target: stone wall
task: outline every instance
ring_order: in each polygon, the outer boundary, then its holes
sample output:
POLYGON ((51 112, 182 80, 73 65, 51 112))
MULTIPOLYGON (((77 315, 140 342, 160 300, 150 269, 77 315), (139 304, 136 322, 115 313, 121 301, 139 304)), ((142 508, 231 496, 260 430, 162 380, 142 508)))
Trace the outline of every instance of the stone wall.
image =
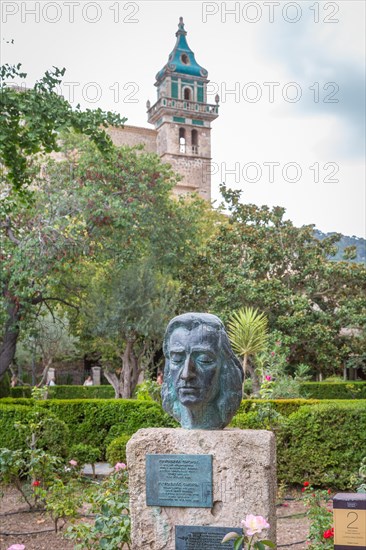
POLYGON ((109 127, 108 132, 112 139, 113 143, 117 146, 125 145, 131 147, 141 144, 144 144, 146 152, 156 153, 157 151, 156 139, 157 133, 155 129, 131 126, 126 126, 122 128, 109 127))

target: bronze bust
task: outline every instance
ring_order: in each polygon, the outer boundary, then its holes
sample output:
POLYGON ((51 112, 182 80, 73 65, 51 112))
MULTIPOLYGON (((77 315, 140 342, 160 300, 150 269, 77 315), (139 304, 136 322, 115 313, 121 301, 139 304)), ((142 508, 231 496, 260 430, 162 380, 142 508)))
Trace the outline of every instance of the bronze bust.
POLYGON ((214 315, 205 313, 186 313, 172 319, 168 325, 164 339, 163 349, 166 360, 162 390, 163 409, 180 422, 183 428, 192 429, 223 429, 230 421, 239 407, 242 397, 243 372, 239 361, 233 352, 224 326, 219 318, 214 315))

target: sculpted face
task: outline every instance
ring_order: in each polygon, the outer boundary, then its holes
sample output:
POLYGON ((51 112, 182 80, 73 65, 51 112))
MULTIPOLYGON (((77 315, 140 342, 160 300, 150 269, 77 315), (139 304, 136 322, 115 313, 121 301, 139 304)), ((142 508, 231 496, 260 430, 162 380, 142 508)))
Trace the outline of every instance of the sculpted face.
POLYGON ((201 325, 189 330, 184 327, 176 328, 172 333, 169 340, 168 349, 171 375, 178 399, 182 405, 188 408, 193 408, 214 400, 219 392, 219 376, 221 364, 217 331, 206 325, 201 325))

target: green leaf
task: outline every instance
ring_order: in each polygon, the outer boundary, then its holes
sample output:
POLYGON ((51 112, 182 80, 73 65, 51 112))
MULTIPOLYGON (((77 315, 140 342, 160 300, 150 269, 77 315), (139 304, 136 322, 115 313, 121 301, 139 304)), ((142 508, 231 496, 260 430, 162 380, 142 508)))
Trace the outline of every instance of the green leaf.
POLYGON ((241 536, 238 533, 234 532, 228 532, 224 537, 222 541, 222 543, 225 543, 231 540, 239 538, 241 536))

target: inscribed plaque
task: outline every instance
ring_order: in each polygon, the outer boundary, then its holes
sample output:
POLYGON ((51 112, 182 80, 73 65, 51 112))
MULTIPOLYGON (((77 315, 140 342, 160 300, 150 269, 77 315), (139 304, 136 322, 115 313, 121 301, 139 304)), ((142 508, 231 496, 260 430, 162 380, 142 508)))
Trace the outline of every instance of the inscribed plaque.
POLYGON ((197 526, 175 526, 175 550, 222 550, 226 549, 229 550, 234 548, 234 541, 230 541, 223 546, 221 542, 225 535, 230 532, 237 532, 240 536, 242 533, 242 529, 238 528, 219 527, 197 526))
POLYGON ((146 454, 146 505, 153 506, 185 507, 200 508, 211 508, 213 505, 212 482, 212 455, 146 454))

